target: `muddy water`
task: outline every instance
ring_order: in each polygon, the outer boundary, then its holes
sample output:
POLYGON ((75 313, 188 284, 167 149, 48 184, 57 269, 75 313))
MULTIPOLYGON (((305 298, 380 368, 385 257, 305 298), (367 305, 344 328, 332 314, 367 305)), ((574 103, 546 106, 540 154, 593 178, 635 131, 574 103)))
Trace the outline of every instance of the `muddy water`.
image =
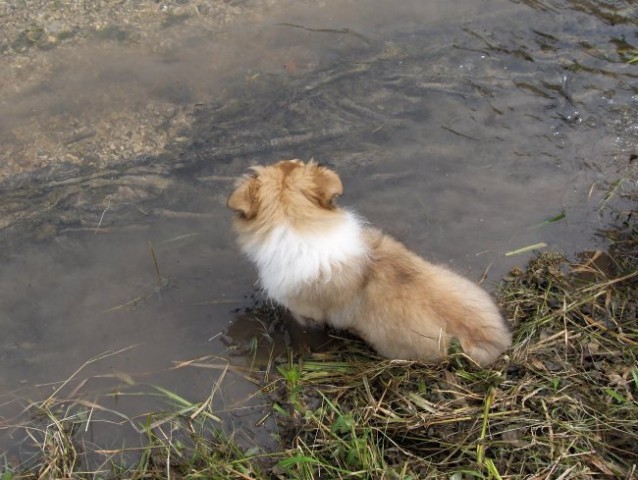
POLYGON ((50 396, 101 406, 80 436, 86 445, 113 449, 140 437, 115 411, 144 423, 145 412, 173 408, 154 386, 160 386, 196 402, 215 392, 213 402, 227 431, 235 431, 247 447, 273 445, 272 424, 255 427, 269 410, 243 370, 228 371, 225 366, 260 367, 282 351, 284 332, 269 330, 263 319, 244 309, 254 306, 254 271, 235 249, 224 204, 233 179, 250 165, 285 158, 315 158, 341 171, 346 189, 343 201, 423 255, 449 265, 492 288, 511 266, 523 264, 530 254, 505 255, 538 242, 568 254, 602 245, 596 233, 623 206, 622 193, 635 188, 635 158, 638 141, 638 67, 629 63, 638 17, 630 2, 616 2, 603 8, 589 1, 373 2, 364 7, 345 1, 280 6, 227 27, 223 35, 196 35, 190 23, 171 27, 184 35, 160 53, 144 52, 134 45, 96 43, 46 53, 57 67, 35 87, 3 101, 2 137, 5 159, 29 148, 31 138, 65 151, 56 162, 5 178, 0 191, 2 263, 0 278, 0 448, 24 458, 34 451, 23 430, 12 427, 25 421, 24 408, 50 396), (118 142, 127 142, 138 154, 118 158, 118 142), (153 119, 144 125, 118 124, 118 119, 153 119), (260 340, 259 359, 250 354, 253 337, 260 340), (608 199, 606 195, 617 179, 623 179, 608 199), (30 124, 30 137, 20 129, 30 124))

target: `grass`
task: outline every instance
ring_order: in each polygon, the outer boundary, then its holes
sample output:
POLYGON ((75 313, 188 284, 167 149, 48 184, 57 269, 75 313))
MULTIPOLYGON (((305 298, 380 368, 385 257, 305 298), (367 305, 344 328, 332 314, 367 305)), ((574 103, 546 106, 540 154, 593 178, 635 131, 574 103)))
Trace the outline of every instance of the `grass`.
MULTIPOLYGON (((345 348, 309 355, 288 355, 270 363, 263 372, 241 371, 258 384, 267 398, 280 442, 273 451, 242 445, 235 432, 225 432, 214 399, 230 367, 224 367, 208 398, 196 403, 156 385, 144 393, 163 399, 168 408, 131 419, 87 401, 69 401, 57 390, 45 401, 27 405, 32 420, 17 427, 38 450, 31 457, 19 460, 0 456, 0 480, 74 478, 195 479, 214 478, 267 479, 511 479, 516 478, 555 479, 637 478, 638 474, 638 226, 635 211, 623 216, 619 228, 605 233, 611 242, 608 252, 589 252, 574 263, 555 253, 540 253, 523 269, 512 270, 501 287, 500 299, 515 332, 515 347, 489 369, 479 369, 460 353, 452 353, 444 363, 428 366, 415 362, 385 360, 376 357, 362 342, 349 338, 345 348), (141 435, 140 445, 99 450, 80 440, 100 409, 117 427, 131 426, 141 435), (87 459, 93 454, 102 459, 98 466, 87 459)), ((263 315, 271 320, 280 313, 270 308, 263 315)))

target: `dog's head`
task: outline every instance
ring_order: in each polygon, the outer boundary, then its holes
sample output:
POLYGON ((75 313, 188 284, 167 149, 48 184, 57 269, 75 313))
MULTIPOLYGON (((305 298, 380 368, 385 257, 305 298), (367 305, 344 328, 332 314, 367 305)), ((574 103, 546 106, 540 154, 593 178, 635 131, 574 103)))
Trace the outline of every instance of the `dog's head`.
POLYGON ((286 220, 293 222, 300 222, 334 213, 336 209, 335 200, 343 191, 341 180, 335 172, 312 161, 305 163, 299 160, 284 160, 268 166, 256 166, 251 168, 251 172, 239 179, 226 205, 237 214, 237 221, 241 224, 255 223, 264 224, 286 220))

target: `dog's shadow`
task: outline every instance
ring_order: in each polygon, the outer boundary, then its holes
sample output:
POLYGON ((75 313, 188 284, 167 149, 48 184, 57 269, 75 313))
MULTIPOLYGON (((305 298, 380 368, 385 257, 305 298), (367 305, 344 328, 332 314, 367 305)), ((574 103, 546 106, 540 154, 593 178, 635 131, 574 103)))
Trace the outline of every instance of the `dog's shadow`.
POLYGON ((265 366, 275 359, 291 351, 295 354, 305 355, 314 352, 324 352, 338 349, 343 341, 331 335, 329 331, 321 327, 307 326, 301 326, 286 309, 266 304, 262 304, 237 313, 222 335, 221 340, 227 348, 227 354, 236 357, 245 357, 255 366, 265 366))

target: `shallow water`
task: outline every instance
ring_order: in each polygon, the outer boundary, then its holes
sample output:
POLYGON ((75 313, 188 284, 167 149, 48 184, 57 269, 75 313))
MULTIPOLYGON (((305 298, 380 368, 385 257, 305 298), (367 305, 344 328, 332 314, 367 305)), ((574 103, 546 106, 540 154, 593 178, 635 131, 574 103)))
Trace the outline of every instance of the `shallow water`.
MULTIPOLYGON (((7 113, 0 126, 5 152, 27 148, 12 131, 33 119, 36 104, 43 137, 64 137, 71 156, 53 166, 6 178, 0 191, 2 215, 0 290, 0 448, 25 457, 32 451, 22 429, 6 428, 24 421, 21 411, 32 402, 49 397, 81 399, 144 421, 143 413, 167 407, 166 397, 149 395, 157 384, 195 402, 207 397, 221 375, 224 379, 213 400, 227 429, 262 447, 272 444, 272 424, 254 426, 269 410, 241 371, 225 371, 226 363, 249 368, 255 359, 245 351, 252 338, 270 338, 262 323, 242 312, 254 304, 254 271, 234 247, 225 200, 234 178, 250 165, 285 158, 314 158, 334 166, 342 175, 346 189, 342 201, 428 258, 448 265, 491 288, 512 266, 523 264, 531 253, 505 256, 509 252, 540 242, 568 254, 604 245, 597 232, 622 205, 621 192, 635 187, 635 155, 638 142, 638 66, 631 65, 619 39, 635 46, 638 15, 629 2, 599 3, 570 1, 396 2, 376 0, 365 9, 346 1, 327 2, 321 6, 283 6, 228 28, 223 37, 196 35, 185 23, 183 40, 160 54, 138 51, 134 45, 99 44, 48 52, 59 67, 37 87, 4 101, 7 113), (175 112, 166 112, 165 144, 148 146, 141 132, 139 156, 111 162, 103 153, 110 130, 100 131, 102 117, 143 112, 159 98, 176 106, 175 112), (615 180, 625 178, 608 202, 605 197, 615 180), (183 106, 192 116, 171 123, 183 106), (65 122, 74 117, 73 132, 64 132, 65 122)), ((115 428, 113 413, 97 412, 82 439, 103 449, 135 441, 134 428, 115 428)), ((270 349, 266 348, 256 363, 267 362, 270 349)))

